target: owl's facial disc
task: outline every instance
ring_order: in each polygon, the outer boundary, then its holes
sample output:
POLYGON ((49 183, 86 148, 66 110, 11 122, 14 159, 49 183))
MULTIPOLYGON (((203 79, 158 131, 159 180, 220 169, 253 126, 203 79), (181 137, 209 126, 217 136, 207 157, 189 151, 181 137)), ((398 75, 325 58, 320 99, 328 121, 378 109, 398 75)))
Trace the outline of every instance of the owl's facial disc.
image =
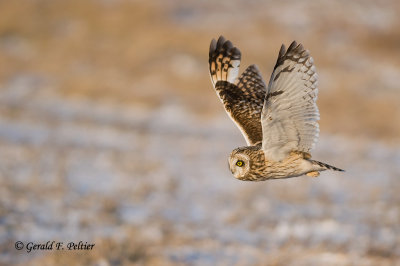
POLYGON ((229 166, 230 170, 234 176, 234 177, 238 179, 242 179, 248 172, 250 168, 250 159, 246 154, 238 153, 233 152, 230 156, 229 159, 229 166))

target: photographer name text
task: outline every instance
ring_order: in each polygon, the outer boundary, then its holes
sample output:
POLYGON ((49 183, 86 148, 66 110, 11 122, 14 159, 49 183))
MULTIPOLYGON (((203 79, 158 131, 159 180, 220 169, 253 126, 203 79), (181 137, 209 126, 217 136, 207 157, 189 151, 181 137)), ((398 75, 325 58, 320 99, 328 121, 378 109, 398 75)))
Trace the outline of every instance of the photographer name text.
POLYGON ((93 250, 95 244, 81 241, 77 242, 68 242, 68 243, 53 241, 49 241, 41 243, 29 242, 25 243, 21 241, 17 241, 16 243, 15 241, 15 247, 18 251, 19 250, 25 249, 27 253, 29 253, 33 251, 44 250, 48 250, 46 251, 53 250, 93 250))

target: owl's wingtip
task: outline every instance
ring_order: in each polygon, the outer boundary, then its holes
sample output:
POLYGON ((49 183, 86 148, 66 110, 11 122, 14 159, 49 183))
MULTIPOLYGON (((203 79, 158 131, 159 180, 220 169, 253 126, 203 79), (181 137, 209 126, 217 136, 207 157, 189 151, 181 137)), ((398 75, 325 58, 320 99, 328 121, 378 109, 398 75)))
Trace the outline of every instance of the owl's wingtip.
POLYGON ((216 49, 217 45, 217 41, 214 39, 212 39, 210 44, 209 53, 210 57, 212 54, 216 49))
POLYGON ((227 40, 221 35, 216 42, 214 38, 210 43, 209 60, 209 68, 212 81, 214 85, 219 81, 227 81, 231 83, 234 83, 239 73, 240 59, 241 61, 241 54, 239 49, 233 45, 231 41, 227 40))

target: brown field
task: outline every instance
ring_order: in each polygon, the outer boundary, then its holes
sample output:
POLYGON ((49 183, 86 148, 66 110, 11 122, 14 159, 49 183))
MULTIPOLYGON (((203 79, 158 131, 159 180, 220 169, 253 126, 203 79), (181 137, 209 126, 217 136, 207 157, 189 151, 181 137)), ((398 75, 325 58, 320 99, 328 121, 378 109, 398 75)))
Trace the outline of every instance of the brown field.
POLYGON ((239 1, 124 1, 120 0, 64 1, 0 1, 0 200, 0 264, 67 265, 400 265, 400 3, 394 0, 380 1, 239 1), (245 143, 239 132, 226 115, 212 88, 208 73, 208 48, 210 40, 222 34, 242 51, 242 68, 255 62, 268 80, 281 44, 289 45, 292 40, 300 41, 312 53, 319 76, 320 139, 314 157, 346 169, 345 173, 324 172, 318 179, 302 178, 257 183, 235 181, 225 165, 230 150, 245 143), (92 251, 19 251, 14 248, 15 241, 43 243, 49 241, 96 243, 92 251))

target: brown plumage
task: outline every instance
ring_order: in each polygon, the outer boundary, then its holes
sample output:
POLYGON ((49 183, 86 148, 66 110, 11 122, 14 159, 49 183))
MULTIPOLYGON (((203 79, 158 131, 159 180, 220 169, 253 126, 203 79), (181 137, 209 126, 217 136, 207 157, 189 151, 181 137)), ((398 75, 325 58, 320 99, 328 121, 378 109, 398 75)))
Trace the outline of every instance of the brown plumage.
POLYGON ((229 168, 237 179, 249 181, 261 181, 269 179, 289 178, 306 174, 314 177, 319 175, 319 171, 329 170, 344 171, 327 164, 312 160, 310 152, 318 138, 319 128, 318 124, 319 114, 316 102, 318 90, 317 85, 317 76, 312 58, 302 45, 292 42, 287 51, 282 44, 268 87, 266 85, 256 65, 251 65, 239 77, 239 70, 241 55, 239 50, 221 36, 218 41, 212 40, 210 45, 209 60, 210 74, 213 85, 228 114, 241 131, 245 138, 248 146, 234 149, 229 158, 229 168))

